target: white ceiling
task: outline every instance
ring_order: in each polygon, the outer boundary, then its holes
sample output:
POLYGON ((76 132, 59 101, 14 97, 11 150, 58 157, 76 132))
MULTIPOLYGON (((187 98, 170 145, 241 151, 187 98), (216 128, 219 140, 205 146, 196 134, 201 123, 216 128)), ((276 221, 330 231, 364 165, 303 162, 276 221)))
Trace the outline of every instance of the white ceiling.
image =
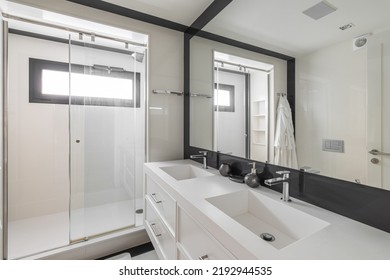
MULTIPOLYGON (((380 30, 390 28, 390 0, 327 0, 332 6, 337 7, 336 11, 318 20, 313 20, 301 12, 320 2, 320 0, 233 0, 223 11, 206 26, 203 30, 257 46, 270 49, 294 56, 298 56, 313 51, 322 47, 346 40, 354 38, 367 33, 374 33, 380 30), (352 22, 355 27, 342 31, 338 27, 352 22)), ((122 0, 106 0, 109 2, 176 22, 189 26, 213 1, 209 0, 134 0, 130 1, 122 0)))
POLYGON ((188 26, 190 26, 214 0, 130 0, 104 0, 107 2, 124 7, 148 14, 169 20, 178 23, 188 26))
POLYGON ((234 0, 212 21, 206 26, 204 30, 260 46, 268 47, 274 45, 281 51, 296 56, 313 51, 324 46, 333 44, 348 39, 352 39, 363 34, 390 27, 390 0, 327 0, 330 4, 336 7, 336 11, 318 20, 313 20, 301 12, 321 1, 319 0, 296 0, 292 1, 280 0, 234 0), (355 27, 342 31, 338 27, 353 22, 355 27))

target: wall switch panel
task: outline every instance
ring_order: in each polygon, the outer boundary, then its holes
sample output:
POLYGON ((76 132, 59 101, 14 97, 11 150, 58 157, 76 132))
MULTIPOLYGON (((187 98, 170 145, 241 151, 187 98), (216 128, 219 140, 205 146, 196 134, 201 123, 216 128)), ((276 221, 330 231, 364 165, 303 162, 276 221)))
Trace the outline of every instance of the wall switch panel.
POLYGON ((323 139, 322 142, 322 150, 324 151, 333 152, 344 153, 344 140, 337 140, 327 139, 323 139))

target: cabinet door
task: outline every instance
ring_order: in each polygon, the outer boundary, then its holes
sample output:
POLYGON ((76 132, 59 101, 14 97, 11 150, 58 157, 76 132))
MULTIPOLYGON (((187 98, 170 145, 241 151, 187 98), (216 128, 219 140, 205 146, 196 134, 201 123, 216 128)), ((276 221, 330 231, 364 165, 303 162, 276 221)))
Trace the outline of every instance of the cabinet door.
POLYGON ((170 232, 162 220, 157 213, 155 208, 151 203, 149 199, 146 199, 145 208, 146 215, 145 222, 145 227, 147 232, 160 259, 176 259, 176 244, 174 236, 170 232))
POLYGON ((233 255, 226 249, 209 233, 197 222, 185 212, 182 208, 178 208, 178 247, 183 255, 190 259, 205 260, 209 259, 212 260, 220 260, 235 259, 233 255))
POLYGON ((165 222, 172 234, 176 233, 175 232, 176 222, 176 205, 175 200, 162 189, 157 183, 153 181, 150 177, 146 176, 146 194, 150 199, 160 215, 165 222))

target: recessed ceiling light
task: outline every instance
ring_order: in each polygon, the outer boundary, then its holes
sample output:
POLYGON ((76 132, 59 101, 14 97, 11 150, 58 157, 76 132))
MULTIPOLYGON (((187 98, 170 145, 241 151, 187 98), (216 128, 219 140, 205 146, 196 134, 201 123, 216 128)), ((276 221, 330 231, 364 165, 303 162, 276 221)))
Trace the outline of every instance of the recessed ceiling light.
POLYGON ((325 1, 322 1, 302 12, 306 15, 310 17, 315 20, 317 20, 337 10, 338 9, 325 1))

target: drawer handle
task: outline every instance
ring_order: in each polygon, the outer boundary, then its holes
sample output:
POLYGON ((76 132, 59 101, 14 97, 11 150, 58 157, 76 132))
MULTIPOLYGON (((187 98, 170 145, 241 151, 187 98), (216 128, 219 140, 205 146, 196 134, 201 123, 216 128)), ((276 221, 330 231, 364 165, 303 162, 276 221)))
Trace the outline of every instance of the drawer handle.
POLYGON ((205 255, 201 256, 200 255, 199 260, 209 260, 209 258, 207 254, 205 255))
POLYGON ((156 193, 152 193, 151 196, 155 203, 162 203, 162 201, 157 198, 157 194, 156 193))
POLYGON ((155 236, 158 237, 162 235, 157 229, 157 225, 155 223, 151 223, 153 224, 150 224, 152 230, 155 236))

